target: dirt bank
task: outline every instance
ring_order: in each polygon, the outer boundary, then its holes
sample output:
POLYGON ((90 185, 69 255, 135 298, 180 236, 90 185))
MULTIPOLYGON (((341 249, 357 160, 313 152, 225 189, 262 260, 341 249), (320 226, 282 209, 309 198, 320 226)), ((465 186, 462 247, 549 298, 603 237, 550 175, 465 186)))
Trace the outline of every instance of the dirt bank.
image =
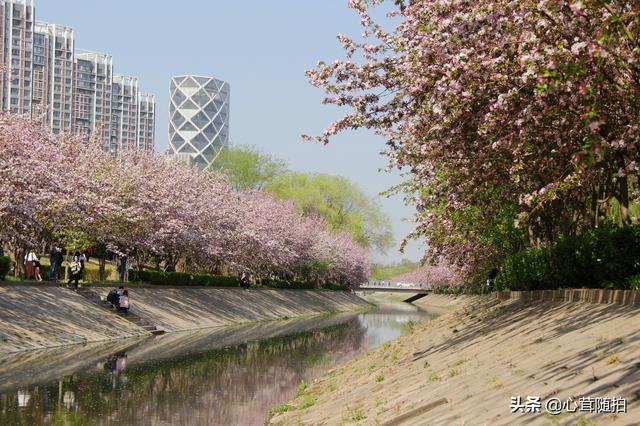
POLYGON ((603 424, 640 425, 640 311, 639 307, 608 304, 508 301, 485 298, 453 298, 429 295, 419 304, 434 304, 448 310, 447 314, 414 329, 412 333, 359 357, 349 364, 333 370, 323 379, 314 384, 286 407, 279 407, 271 422, 278 425, 302 424, 309 425, 371 424, 404 425, 510 425, 603 424), (545 413, 545 402, 552 398, 579 401, 580 397, 619 397, 627 398, 627 414, 575 412, 555 416, 545 413), (520 396, 525 403, 528 395, 542 397, 541 413, 511 413, 510 398, 520 396))
MULTIPOLYGON (((247 323, 317 315, 332 312, 348 312, 366 308, 369 304, 351 293, 306 291, 221 289, 201 288, 170 288, 156 287, 131 289, 131 313, 168 332, 180 331, 247 323)), ((115 312, 105 309, 91 299, 90 295, 106 295, 108 288, 102 288, 86 291, 81 295, 70 290, 51 286, 0 285, 0 354, 92 342, 99 342, 144 335, 148 332, 115 312)))

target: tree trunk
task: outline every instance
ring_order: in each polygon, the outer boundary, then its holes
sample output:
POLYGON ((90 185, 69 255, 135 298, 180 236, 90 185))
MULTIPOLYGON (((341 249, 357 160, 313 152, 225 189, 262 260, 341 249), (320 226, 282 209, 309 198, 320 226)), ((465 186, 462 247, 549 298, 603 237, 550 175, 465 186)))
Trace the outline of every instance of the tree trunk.
POLYGON ((590 212, 593 216, 590 218, 594 228, 598 228, 598 219, 599 205, 598 201, 599 193, 597 186, 593 189, 592 195, 590 212))
POLYGON ((66 282, 69 278, 69 267, 71 259, 71 253, 67 248, 66 253, 66 258, 67 256, 66 264, 64 268, 65 273, 64 278, 64 279, 66 282))
POLYGON ((100 256, 99 259, 99 278, 102 282, 106 281, 106 260, 104 256, 100 256))
POLYGON ((535 238, 533 229, 531 225, 528 225, 527 229, 528 231, 527 238, 528 236, 529 247, 535 247, 535 238))
POLYGON ((178 261, 177 259, 170 255, 168 255, 165 259, 164 273, 165 272, 176 272, 176 265, 178 261))
POLYGON ((618 177, 619 190, 618 199, 620 206, 620 214, 621 220, 623 225, 627 225, 631 224, 631 221, 629 213, 629 194, 628 179, 625 175, 624 177, 618 177))
MULTIPOLYGON (((631 224, 629 213, 629 187, 628 178, 625 172, 624 176, 618 176, 616 181, 617 183, 617 191, 616 197, 618 200, 620 207, 620 216, 623 226, 631 224)), ((626 168, 624 155, 619 153, 616 155, 617 165, 619 169, 624 171, 626 168)))
POLYGON ((178 258, 174 266, 175 272, 186 272, 187 270, 187 263, 185 258, 178 258))
POLYGON ((17 247, 14 251, 15 267, 14 273, 15 277, 26 276, 26 271, 24 261, 26 255, 26 251, 17 247))

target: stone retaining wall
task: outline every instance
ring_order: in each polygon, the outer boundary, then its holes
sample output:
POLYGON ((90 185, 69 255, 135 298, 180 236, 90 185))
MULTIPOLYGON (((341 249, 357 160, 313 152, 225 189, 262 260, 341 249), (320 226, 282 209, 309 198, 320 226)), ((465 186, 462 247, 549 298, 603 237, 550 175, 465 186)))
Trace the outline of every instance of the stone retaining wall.
POLYGON ((640 306, 640 291, 630 290, 583 289, 561 289, 557 290, 514 291, 495 292, 493 296, 503 300, 512 299, 518 299, 528 301, 589 302, 590 303, 613 304, 630 305, 640 306))

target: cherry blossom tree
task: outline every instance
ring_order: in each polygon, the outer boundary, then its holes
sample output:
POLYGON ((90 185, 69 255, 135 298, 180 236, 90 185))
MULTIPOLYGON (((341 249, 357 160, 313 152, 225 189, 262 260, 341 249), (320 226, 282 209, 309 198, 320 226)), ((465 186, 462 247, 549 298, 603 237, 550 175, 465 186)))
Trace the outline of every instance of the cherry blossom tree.
MULTIPOLYGON (((84 151, 79 139, 67 135, 53 136, 42 126, 33 124, 29 118, 1 113, 0 118, 0 196, 0 240, 5 241, 15 253, 17 259, 22 259, 24 251, 28 248, 36 246, 64 228, 75 227, 82 218, 82 209, 86 208, 83 195, 87 183, 76 169, 78 157, 83 155, 84 151)), ((17 261, 17 271, 21 269, 22 262, 17 261)))
POLYGON ((156 154, 124 150, 116 159, 103 152, 97 144, 82 142, 81 138, 65 134, 54 137, 44 126, 25 117, 0 112, 0 241, 5 241, 15 252, 16 259, 22 259, 25 249, 61 239, 74 249, 90 243, 99 245, 114 253, 142 259, 154 258, 172 267, 182 260, 190 271, 207 271, 226 264, 238 271, 249 270, 261 276, 297 277, 310 278, 310 265, 321 263, 325 266, 315 271, 314 279, 356 284, 366 280, 368 272, 368 253, 357 246, 350 235, 333 233, 322 220, 300 215, 292 202, 277 200, 273 195, 251 191, 234 193, 224 176, 169 162, 156 154))
POLYGON ((465 283, 463 277, 456 268, 444 262, 434 265, 424 265, 410 272, 391 278, 392 282, 403 282, 416 284, 423 288, 429 289, 450 288, 460 287, 465 283))
POLYGON ((326 103, 350 107, 350 112, 313 139, 326 143, 332 135, 345 129, 365 127, 374 129, 386 137, 391 165, 406 170, 410 179, 404 187, 418 210, 415 236, 428 238, 431 258, 443 257, 482 277, 503 255, 526 245, 544 245, 561 235, 569 235, 597 225, 612 199, 619 202, 622 222, 629 223, 629 203, 638 197, 637 169, 639 137, 640 49, 638 43, 638 5, 623 1, 568 0, 516 1, 496 0, 479 2, 422 0, 407 2, 400 1, 385 26, 373 20, 370 11, 383 0, 349 0, 349 5, 359 13, 364 30, 362 42, 339 34, 347 59, 321 63, 307 74, 312 84, 327 91, 326 103), (394 21, 400 22, 392 32, 385 29, 394 21))

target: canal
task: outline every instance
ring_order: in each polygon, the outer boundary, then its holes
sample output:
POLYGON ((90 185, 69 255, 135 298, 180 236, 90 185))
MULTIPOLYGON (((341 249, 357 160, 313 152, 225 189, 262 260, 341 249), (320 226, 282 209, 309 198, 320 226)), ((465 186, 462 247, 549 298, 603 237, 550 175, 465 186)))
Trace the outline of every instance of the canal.
POLYGON ((337 315, 298 320, 291 320, 212 330, 169 334, 153 338, 114 342, 107 344, 90 344, 62 349, 0 356, 0 425, 37 425, 41 424, 98 425, 263 425, 269 409, 278 406, 294 397, 301 383, 311 383, 331 369, 351 359, 361 352, 374 348, 407 332, 415 323, 432 319, 437 313, 406 304, 380 303, 375 309, 355 315, 337 315))

